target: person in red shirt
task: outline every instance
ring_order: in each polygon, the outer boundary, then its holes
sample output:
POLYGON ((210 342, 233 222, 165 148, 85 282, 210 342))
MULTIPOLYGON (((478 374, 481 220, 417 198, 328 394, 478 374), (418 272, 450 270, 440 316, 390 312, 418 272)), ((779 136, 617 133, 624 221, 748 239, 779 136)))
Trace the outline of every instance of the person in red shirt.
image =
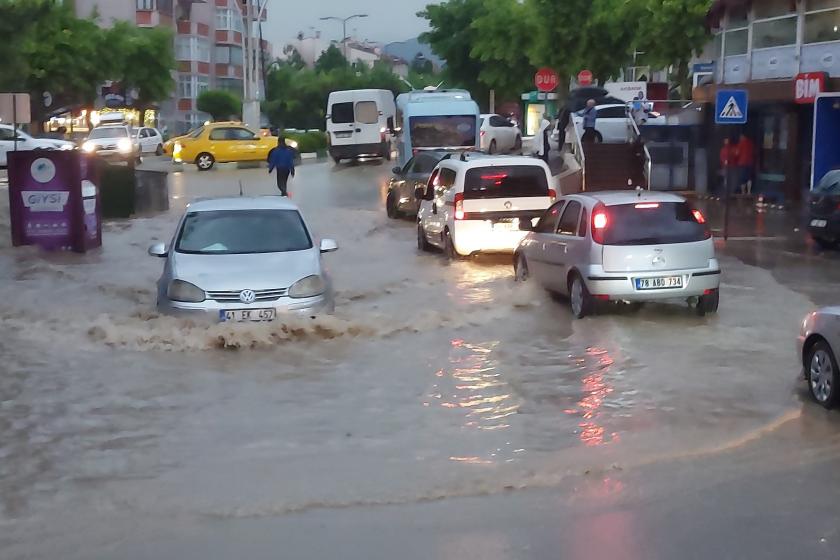
POLYGON ((746 135, 742 133, 736 148, 737 165, 740 172, 740 185, 742 194, 751 194, 754 168, 754 152, 755 148, 753 143, 746 135))
MULTIPOLYGON (((737 146, 731 142, 728 137, 723 139, 723 144, 719 154, 721 176, 725 182, 727 175, 727 173, 731 183, 733 178, 731 170, 737 167, 738 159, 737 146)), ((723 191, 723 187, 721 187, 721 191, 723 191)))

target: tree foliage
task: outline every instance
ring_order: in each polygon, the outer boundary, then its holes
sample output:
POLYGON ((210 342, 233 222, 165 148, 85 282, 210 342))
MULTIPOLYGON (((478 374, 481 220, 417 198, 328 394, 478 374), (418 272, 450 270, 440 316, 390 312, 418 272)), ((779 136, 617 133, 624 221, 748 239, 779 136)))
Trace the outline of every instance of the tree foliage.
POLYGON ((118 22, 113 28, 107 31, 107 40, 112 50, 112 63, 114 69, 111 73, 112 78, 121 83, 126 90, 135 90, 138 95, 136 102, 137 106, 143 108, 170 96, 175 86, 170 72, 175 66, 173 47, 173 33, 165 28, 139 28, 126 22, 118 22))
POLYGON ((349 65, 342 52, 335 44, 331 44, 320 56, 315 63, 315 69, 319 72, 328 72, 336 70, 346 69, 349 65))
POLYGON ((241 110, 241 101, 239 97, 227 90, 206 90, 197 96, 196 105, 198 110, 210 114, 213 120, 227 120, 240 114, 241 110))

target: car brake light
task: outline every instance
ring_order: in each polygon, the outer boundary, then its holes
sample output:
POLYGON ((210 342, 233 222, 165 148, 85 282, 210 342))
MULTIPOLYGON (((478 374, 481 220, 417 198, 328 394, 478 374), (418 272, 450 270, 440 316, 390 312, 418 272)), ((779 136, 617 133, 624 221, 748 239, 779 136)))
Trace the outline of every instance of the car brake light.
POLYGON ((480 136, 485 136, 486 132, 487 131, 481 130, 480 132, 480 136))
POLYGON ((463 208, 463 200, 464 196, 463 193, 458 193, 455 195, 454 202, 455 212, 454 216, 455 220, 463 220, 465 216, 463 208))
POLYGON ((694 209, 693 211, 692 209, 692 214, 696 221, 700 224, 705 224, 706 221, 704 216, 703 215, 700 210, 694 209))
POLYGON ((603 243, 604 237, 604 232, 608 224, 608 217, 603 204, 595 207, 592 213, 591 232, 593 241, 599 243, 603 243))
POLYGON ((659 207, 659 203, 640 203, 635 205, 636 210, 637 209, 650 209, 657 208, 659 207))
POLYGON ((548 191, 548 195, 551 200, 554 201, 556 198, 556 191, 553 189, 549 189, 548 191))

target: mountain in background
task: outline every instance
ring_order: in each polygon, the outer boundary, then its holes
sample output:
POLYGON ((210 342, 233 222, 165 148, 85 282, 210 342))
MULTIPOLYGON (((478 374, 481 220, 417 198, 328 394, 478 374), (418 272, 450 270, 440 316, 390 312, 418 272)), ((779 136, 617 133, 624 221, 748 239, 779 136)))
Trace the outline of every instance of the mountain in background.
POLYGON ((445 61, 434 54, 431 48, 428 44, 421 43, 417 37, 405 41, 389 43, 383 47, 383 51, 388 55, 400 58, 408 62, 412 61, 418 52, 423 54, 426 58, 432 61, 439 68, 445 66, 445 61))

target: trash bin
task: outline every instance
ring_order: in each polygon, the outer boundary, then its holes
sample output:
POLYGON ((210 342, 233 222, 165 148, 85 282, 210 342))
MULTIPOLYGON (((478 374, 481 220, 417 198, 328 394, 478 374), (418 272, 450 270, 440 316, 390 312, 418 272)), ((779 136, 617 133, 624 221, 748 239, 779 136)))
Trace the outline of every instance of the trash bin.
POLYGON ((74 151, 35 150, 8 152, 9 195, 12 242, 14 246, 35 245, 46 250, 70 250, 82 252, 101 246, 101 220, 97 170, 88 157, 74 151))

